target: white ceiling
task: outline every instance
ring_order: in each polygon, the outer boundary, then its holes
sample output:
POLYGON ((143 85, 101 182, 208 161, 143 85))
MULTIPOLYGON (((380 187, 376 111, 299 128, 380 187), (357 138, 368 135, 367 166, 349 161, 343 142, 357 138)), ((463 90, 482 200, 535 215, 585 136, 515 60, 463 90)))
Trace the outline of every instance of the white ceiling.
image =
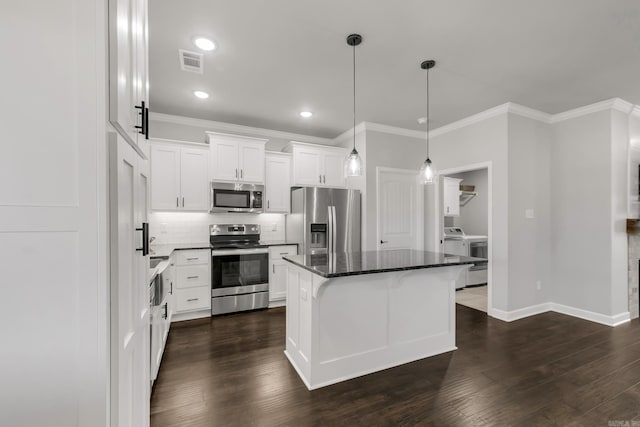
POLYGON ((180 0, 150 0, 150 97, 151 111, 333 138, 352 126, 352 52, 345 39, 349 33, 359 32, 365 40, 357 49, 357 122, 366 121, 412 129, 424 129, 415 119, 425 115, 425 72, 418 67, 423 59, 435 59, 438 65, 430 72, 432 129, 509 101, 553 114, 617 96, 640 105, 640 0, 460 0, 456 1, 412 0, 392 1, 374 0, 180 0), (206 56, 203 75, 180 71, 178 48, 197 51, 191 40, 196 35, 210 36, 220 47, 206 56), (191 92, 197 89, 211 93, 209 100, 196 99, 191 92), (303 119, 297 114, 304 109, 315 112, 312 119, 303 119))

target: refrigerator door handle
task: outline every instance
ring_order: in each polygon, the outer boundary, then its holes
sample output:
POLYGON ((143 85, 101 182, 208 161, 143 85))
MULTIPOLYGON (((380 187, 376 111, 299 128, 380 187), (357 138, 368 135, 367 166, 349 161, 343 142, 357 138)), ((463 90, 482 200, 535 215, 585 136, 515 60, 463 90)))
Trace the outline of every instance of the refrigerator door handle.
POLYGON ((332 210, 332 206, 328 206, 327 208, 328 212, 327 218, 328 224, 328 234, 327 251, 328 253, 332 252, 333 247, 334 229, 332 210))
POLYGON ((332 252, 336 253, 337 249, 337 238, 336 234, 337 234, 336 226, 335 226, 337 221, 336 218, 336 210, 335 206, 331 206, 332 214, 332 235, 333 233, 332 240, 332 252))

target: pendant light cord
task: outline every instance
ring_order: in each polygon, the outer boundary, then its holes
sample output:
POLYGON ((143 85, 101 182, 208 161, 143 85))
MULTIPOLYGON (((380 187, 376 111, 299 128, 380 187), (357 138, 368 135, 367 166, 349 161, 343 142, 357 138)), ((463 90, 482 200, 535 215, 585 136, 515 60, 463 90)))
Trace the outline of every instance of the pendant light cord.
POLYGON ((356 124, 356 57, 355 59, 356 51, 356 46, 354 43, 353 48, 353 145, 354 151, 356 148, 355 144, 356 128, 355 130, 356 124))
POLYGON ((426 107, 427 105, 426 114, 427 112, 426 119, 426 131, 427 153, 427 159, 429 159, 429 145, 430 117, 430 113, 429 109, 430 105, 429 98, 429 69, 427 69, 426 78, 426 107))

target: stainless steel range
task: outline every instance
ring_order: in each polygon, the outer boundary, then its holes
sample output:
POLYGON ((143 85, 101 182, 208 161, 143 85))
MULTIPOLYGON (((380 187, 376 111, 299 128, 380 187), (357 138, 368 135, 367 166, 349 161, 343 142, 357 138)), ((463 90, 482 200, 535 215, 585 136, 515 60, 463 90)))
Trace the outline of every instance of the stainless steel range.
POLYGON ((212 260, 212 315, 222 314, 264 308, 268 307, 269 296, 268 247, 260 244, 260 226, 255 224, 212 224, 210 228, 210 237, 212 260))

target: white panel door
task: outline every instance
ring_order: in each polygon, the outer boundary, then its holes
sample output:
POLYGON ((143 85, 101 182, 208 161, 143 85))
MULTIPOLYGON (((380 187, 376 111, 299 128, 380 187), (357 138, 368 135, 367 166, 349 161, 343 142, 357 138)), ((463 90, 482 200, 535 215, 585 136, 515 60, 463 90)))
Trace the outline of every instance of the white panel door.
POLYGON ((285 156, 276 155, 268 156, 267 154, 265 163, 266 165, 265 179, 266 207, 266 212, 273 212, 290 213, 290 178, 291 174, 290 165, 290 158, 285 156))
POLYGON ((148 276, 148 256, 138 249, 143 248, 143 235, 140 231, 143 221, 146 217, 146 166, 132 149, 122 138, 118 137, 117 142, 110 145, 110 162, 112 172, 110 206, 113 232, 112 239, 112 252, 116 258, 112 260, 111 311, 111 365, 112 421, 117 421, 117 426, 149 426, 149 379, 150 371, 148 276))
POLYGON ((417 175, 415 171, 408 171, 378 168, 377 172, 378 184, 377 188, 378 218, 378 249, 417 249, 420 241, 418 237, 420 233, 418 223, 423 208, 418 198, 417 175))
POLYGON ((238 181, 240 174, 238 163, 238 142, 234 140, 210 140, 210 151, 211 179, 214 181, 238 181))
POLYGON ((324 154, 324 162, 323 183, 322 185, 330 187, 345 187, 344 166, 346 155, 340 152, 329 151, 324 154))
POLYGON ((238 165, 239 169, 239 177, 240 181, 252 183, 264 183, 265 179, 264 173, 265 169, 265 152, 264 143, 243 142, 239 144, 239 161, 238 165))
POLYGON ((188 149, 182 148, 181 153, 180 172, 181 208, 185 210, 198 211, 208 211, 209 207, 209 191, 208 168, 208 160, 209 154, 207 150, 199 149, 188 149))
POLYGON ((151 150, 151 208, 154 210, 176 210, 181 209, 180 190, 180 148, 166 145, 152 145, 151 150))
POLYGON ((322 152, 316 149, 299 148, 294 150, 294 155, 293 160, 294 164, 293 171, 293 185, 308 186, 318 186, 322 185, 322 178, 323 172, 321 168, 322 162, 322 152))

